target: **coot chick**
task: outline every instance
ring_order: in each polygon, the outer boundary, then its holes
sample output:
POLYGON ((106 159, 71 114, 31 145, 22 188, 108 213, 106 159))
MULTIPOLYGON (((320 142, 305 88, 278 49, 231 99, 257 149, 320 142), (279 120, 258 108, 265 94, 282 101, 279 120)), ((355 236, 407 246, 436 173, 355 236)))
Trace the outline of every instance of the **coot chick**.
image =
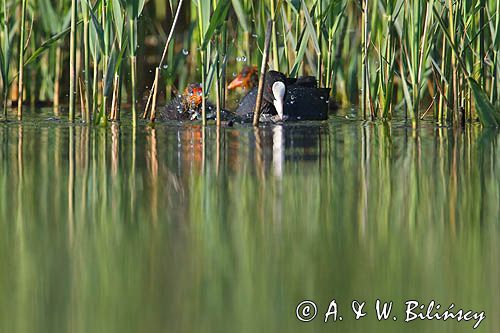
POLYGON ((257 66, 245 66, 242 70, 236 77, 228 86, 228 90, 233 90, 237 88, 241 88, 246 91, 250 90, 258 85, 258 75, 257 66))
MULTIPOLYGON (((187 121, 194 121, 202 119, 202 93, 203 95, 202 85, 197 83, 192 83, 187 86, 183 93, 175 98, 162 108, 159 109, 156 116, 157 120, 164 121, 168 120, 187 121)), ((216 106, 206 99, 206 120, 216 120, 216 106)), ((226 125, 235 120, 234 114, 226 110, 221 110, 221 119, 226 125)))

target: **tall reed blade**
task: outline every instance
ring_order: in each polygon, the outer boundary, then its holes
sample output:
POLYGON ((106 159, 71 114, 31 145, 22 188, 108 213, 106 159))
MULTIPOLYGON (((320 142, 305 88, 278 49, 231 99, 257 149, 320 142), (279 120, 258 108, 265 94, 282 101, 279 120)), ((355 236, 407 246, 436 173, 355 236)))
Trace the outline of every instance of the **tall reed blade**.
POLYGON ((10 87, 9 80, 9 76, 11 56, 11 46, 12 42, 13 34, 10 33, 10 27, 9 14, 7 10, 6 1, 4 0, 3 3, 3 15, 1 23, 2 24, 2 28, 0 32, 2 36, 2 41, 0 44, 0 72, 2 80, 3 96, 3 120, 7 120, 7 114, 8 92, 10 87))
POLYGON ((92 107, 91 89, 90 66, 91 47, 90 42, 90 9, 85 0, 81 2, 83 17, 83 30, 84 64, 84 83, 85 105, 85 122, 89 125, 91 120, 90 118, 92 107))
POLYGON ((77 23, 77 0, 72 0, 71 5, 71 22, 70 45, 70 55, 69 78, 69 121, 72 122, 74 121, 75 110, 76 106, 76 84, 77 80, 76 65, 76 53, 77 23))
POLYGON ((155 121, 156 104, 157 94, 161 69, 166 58, 170 43, 173 37, 173 34, 179 17, 183 2, 183 0, 180 0, 173 20, 169 35, 168 35, 162 55, 159 63, 155 71, 155 78, 151 89, 146 107, 144 113, 143 118, 147 117, 149 106, 151 102, 151 110, 150 121, 153 122, 155 121))
POLYGON ((131 0, 126 2, 127 4, 126 11, 127 9, 127 15, 129 19, 129 33, 130 35, 129 40, 130 44, 129 48, 130 52, 130 70, 131 92, 131 97, 132 119, 133 126, 136 126, 136 119, 137 87, 136 88, 137 80, 137 59, 138 37, 138 30, 137 26, 139 17, 142 13, 145 4, 145 0, 131 0))
POLYGON ((362 7, 362 61, 362 86, 361 97, 362 99, 361 106, 363 118, 366 119, 367 115, 367 110, 368 106, 367 102, 368 98, 368 33, 369 28, 368 23, 368 0, 363 0, 362 7))
POLYGON ((265 81, 265 77, 269 52, 269 48, 271 39, 272 29, 272 21, 268 20, 266 31, 263 54, 262 59, 260 74, 256 103, 254 112, 253 121, 253 126, 258 126, 262 102, 262 99, 265 81))
POLYGON ((17 113, 18 119, 22 119, 23 104, 24 84, 24 63, 25 41, 25 26, 26 12, 27 0, 22 0, 21 5, 21 13, 20 28, 19 51, 19 65, 18 88, 18 106, 17 113))

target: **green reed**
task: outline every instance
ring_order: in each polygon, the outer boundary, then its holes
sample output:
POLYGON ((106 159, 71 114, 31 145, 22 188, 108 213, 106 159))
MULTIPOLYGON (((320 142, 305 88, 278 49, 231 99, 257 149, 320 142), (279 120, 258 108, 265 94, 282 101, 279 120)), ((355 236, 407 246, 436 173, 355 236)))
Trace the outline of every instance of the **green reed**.
MULTIPOLYGON (((198 26, 198 31, 199 41, 201 45, 208 25, 211 4, 209 0, 197 0, 198 26)), ((207 87, 206 83, 207 67, 209 60, 206 56, 207 50, 202 48, 200 51, 201 73, 201 82, 203 91, 202 98, 202 124, 205 125, 206 123, 206 109, 207 87)))
POLYGON ((19 42, 18 47, 19 51, 18 52, 18 62, 19 66, 18 77, 18 100, 17 115, 18 119, 22 119, 23 92, 24 94, 24 66, 25 46, 26 14, 27 0, 21 0, 21 16, 19 24, 20 26, 19 42))
POLYGON ((10 86, 9 81, 10 79, 9 74, 11 62, 11 55, 12 53, 11 48, 12 40, 14 35, 10 32, 11 30, 9 17, 10 18, 7 5, 7 1, 3 1, 3 6, 1 7, 2 13, 0 16, 0 21, 1 25, 0 34, 2 42, 0 44, 0 71, 2 82, 3 111, 3 118, 6 119, 7 113, 8 94, 10 86))
MULTIPOLYGON (((345 103, 361 105, 361 117, 387 119, 394 117, 407 117, 412 126, 417 127, 419 119, 432 118, 441 123, 457 126, 480 119, 483 125, 489 126, 474 99, 477 86, 472 86, 471 79, 477 82, 493 107, 494 113, 486 118, 495 118, 500 90, 498 80, 500 69, 498 50, 500 35, 499 3, 494 0, 469 1, 399 0, 362 1, 358 4, 345 0, 256 1, 244 0, 194 0, 183 6, 184 25, 175 30, 162 72, 166 75, 157 91, 165 91, 168 100, 173 92, 182 91, 188 82, 201 82, 204 90, 202 116, 205 120, 207 99, 214 100, 218 110, 226 104, 226 85, 233 78, 225 72, 236 73, 245 65, 258 65, 261 60, 267 19, 273 20, 273 30, 269 61, 272 67, 290 76, 315 75, 319 85, 332 88, 332 97, 345 103), (184 50, 191 50, 190 55, 183 55, 184 50)), ((153 57, 160 55, 165 37, 162 24, 173 15, 178 1, 170 0, 167 7, 162 1, 82 0, 79 7, 49 0, 33 0, 26 9, 30 15, 15 15, 15 1, 4 0, 0 10, 2 44, 0 50, 3 107, 6 116, 10 100, 22 99, 21 89, 26 85, 25 68, 30 74, 30 89, 24 92, 31 101, 50 101, 58 109, 59 103, 69 103, 69 118, 74 119, 78 96, 84 109, 81 113, 84 121, 104 124, 109 120, 119 120, 122 103, 130 100, 130 118, 135 125, 137 105, 146 88, 142 81, 156 65, 153 57), (25 29, 12 29, 12 26, 27 27, 26 17, 34 18, 27 38, 25 29), (18 82, 19 93, 9 96, 13 82, 18 82), (81 96, 77 95, 78 77, 82 77, 81 96), (13 38, 23 42, 18 45, 11 43, 13 38), (157 40, 152 46, 148 40, 157 40)))
POLYGON ((91 83, 91 71, 90 62, 91 56, 90 33, 90 9, 86 1, 81 1, 83 21, 83 41, 84 63, 84 78, 85 98, 84 96, 85 104, 85 121, 90 124, 90 119, 92 107, 91 90, 90 91, 91 83))
POLYGON ((76 61, 76 47, 77 32, 76 28, 77 20, 77 0, 71 0, 71 20, 70 43, 70 55, 69 78, 69 120, 72 122, 74 119, 76 104, 76 88, 77 82, 76 61))
POLYGON ((127 15, 129 22, 129 44, 130 72, 131 94, 132 121, 135 126, 136 121, 137 85, 137 60, 138 38, 138 18, 142 13, 145 4, 145 0, 133 0, 127 2, 127 15))

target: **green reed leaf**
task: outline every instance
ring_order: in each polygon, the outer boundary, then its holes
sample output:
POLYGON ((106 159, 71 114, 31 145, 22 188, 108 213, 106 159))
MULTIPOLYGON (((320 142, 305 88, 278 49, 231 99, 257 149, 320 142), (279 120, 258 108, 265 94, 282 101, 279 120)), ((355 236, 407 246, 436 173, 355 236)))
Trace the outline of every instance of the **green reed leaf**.
MULTIPOLYGON (((302 1, 302 5, 307 28, 309 32, 309 34, 313 43, 314 48, 317 54, 321 53, 320 47, 319 46, 318 37, 312 20, 304 0, 300 0, 302 1)), ((315 4, 310 12, 314 12, 315 4)))
POLYGON ((232 2, 233 8, 235 12, 239 22, 244 31, 245 32, 249 32, 250 28, 248 22, 246 18, 249 13, 245 12, 244 7, 241 2, 241 0, 232 0, 232 2))
POLYGON ((498 127, 500 123, 500 110, 496 110, 490 101, 487 95, 481 87, 472 77, 468 79, 469 86, 470 86, 474 97, 476 109, 478 113, 481 122, 483 126, 488 127, 498 127))
MULTIPOLYGON (((25 62, 25 66, 33 62, 43 53, 47 50, 55 43, 62 39, 64 37, 70 32, 70 27, 69 27, 64 30, 53 36, 43 43, 42 43, 40 47, 37 48, 25 62)), ((83 22, 83 20, 81 20, 77 22, 77 26, 83 22)))
POLYGON ((208 44, 215 32, 217 30, 221 27, 224 22, 226 18, 231 4, 230 0, 223 0, 218 3, 216 8, 210 19, 209 25, 205 33, 202 43, 201 49, 206 50, 208 44))

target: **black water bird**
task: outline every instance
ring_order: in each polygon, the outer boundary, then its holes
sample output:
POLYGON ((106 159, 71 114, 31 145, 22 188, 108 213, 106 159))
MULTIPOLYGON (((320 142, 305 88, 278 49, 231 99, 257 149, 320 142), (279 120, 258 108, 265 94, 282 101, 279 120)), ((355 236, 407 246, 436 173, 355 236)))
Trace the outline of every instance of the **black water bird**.
MULTIPOLYGON (((266 73, 261 110, 261 119, 266 120, 278 121, 289 120, 324 120, 328 118, 330 88, 318 88, 316 79, 312 76, 308 76, 297 78, 288 78, 282 73, 272 70, 266 73)), ((253 87, 241 101, 236 111, 237 115, 244 118, 251 118, 255 108, 257 93, 257 87, 253 87)), ((238 77, 229 85, 233 88, 237 88, 239 82, 245 83, 251 80, 238 77)), ((256 75, 253 71, 249 75, 256 75)))

